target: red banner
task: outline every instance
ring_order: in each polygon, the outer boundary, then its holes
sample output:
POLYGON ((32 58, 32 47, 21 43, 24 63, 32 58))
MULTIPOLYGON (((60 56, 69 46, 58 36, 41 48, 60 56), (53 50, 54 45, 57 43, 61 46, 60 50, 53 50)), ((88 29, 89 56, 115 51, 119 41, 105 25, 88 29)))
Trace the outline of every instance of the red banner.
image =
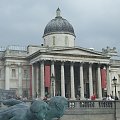
POLYGON ((45 87, 50 87, 50 67, 51 66, 47 65, 45 67, 45 76, 44 77, 45 87))
POLYGON ((101 82, 102 88, 106 88, 106 83, 107 85, 106 78, 107 78, 106 75, 106 69, 104 68, 102 69, 101 70, 101 82))

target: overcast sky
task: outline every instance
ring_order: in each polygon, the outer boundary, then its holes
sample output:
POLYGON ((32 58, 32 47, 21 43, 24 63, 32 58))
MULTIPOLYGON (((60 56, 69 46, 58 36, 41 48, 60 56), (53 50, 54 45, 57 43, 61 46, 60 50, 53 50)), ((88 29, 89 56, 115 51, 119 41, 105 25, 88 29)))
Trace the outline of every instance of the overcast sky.
POLYGON ((32 45, 39 45, 43 42, 43 38, 42 38, 44 30, 45 27, 50 20, 54 18, 56 14, 56 10, 58 7, 61 9, 61 13, 62 17, 66 19, 71 23, 74 28, 74 29, 76 36, 76 46, 78 46, 86 48, 95 48, 95 50, 97 50, 101 51, 102 48, 106 48, 108 46, 112 47, 110 48, 116 47, 120 54, 120 0, 0 0, 0 46, 15 45, 23 46, 32 45))

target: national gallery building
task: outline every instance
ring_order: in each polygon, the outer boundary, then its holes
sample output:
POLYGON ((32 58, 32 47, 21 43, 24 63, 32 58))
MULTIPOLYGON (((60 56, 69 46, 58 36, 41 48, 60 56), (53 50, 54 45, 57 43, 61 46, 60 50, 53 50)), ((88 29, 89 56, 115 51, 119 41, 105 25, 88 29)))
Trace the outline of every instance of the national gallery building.
POLYGON ((43 38, 44 40, 43 44, 39 45, 28 45, 27 48, 15 46, 9 46, 6 48, 0 50, 0 89, 9 90, 15 90, 17 96, 30 97, 34 98, 39 97, 43 99, 45 96, 50 97, 54 96, 59 95, 66 97, 70 99, 75 100, 77 96, 80 96, 80 99, 84 99, 89 98, 94 94, 96 95, 97 99, 101 99, 107 95, 111 95, 115 96, 115 88, 112 80, 114 77, 117 79, 116 88, 116 94, 120 99, 120 60, 117 55, 116 48, 111 48, 107 47, 100 52, 96 51, 92 48, 84 48, 75 46, 75 39, 76 37, 72 25, 65 19, 61 16, 61 12, 59 8, 56 11, 56 17, 49 22, 46 26, 44 30, 43 38))

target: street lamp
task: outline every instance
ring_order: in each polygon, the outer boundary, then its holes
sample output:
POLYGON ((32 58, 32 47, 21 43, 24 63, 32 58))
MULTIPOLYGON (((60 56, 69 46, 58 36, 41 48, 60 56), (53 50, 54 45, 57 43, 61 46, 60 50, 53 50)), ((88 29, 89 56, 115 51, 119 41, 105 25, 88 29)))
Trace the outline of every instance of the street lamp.
POLYGON ((115 99, 117 97, 116 88, 117 79, 116 79, 114 75, 113 81, 115 89, 115 99))
POLYGON ((55 85, 55 77, 52 73, 51 80, 51 94, 52 98, 54 95, 54 91, 55 87, 54 89, 55 85))
POLYGON ((113 81, 115 89, 115 95, 114 108, 115 108, 114 115, 115 120, 116 120, 116 96, 117 98, 116 90, 116 86, 117 80, 114 75, 113 81))

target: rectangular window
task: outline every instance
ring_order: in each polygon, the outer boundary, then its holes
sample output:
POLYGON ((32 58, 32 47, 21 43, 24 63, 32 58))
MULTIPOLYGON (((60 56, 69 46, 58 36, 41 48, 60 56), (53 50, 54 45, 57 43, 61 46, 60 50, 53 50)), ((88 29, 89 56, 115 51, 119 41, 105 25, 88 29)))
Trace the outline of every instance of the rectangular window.
POLYGON ((69 37, 65 36, 65 44, 67 47, 68 43, 68 38, 69 37))
POLYGON ((12 69, 12 78, 16 78, 16 69, 12 69))
POLYGON ((0 78, 2 78, 2 70, 0 68, 0 78))
POLYGON ((53 36, 53 45, 55 45, 55 36, 53 36))
POLYGON ((22 71, 25 72, 23 74, 24 78, 27 78, 27 70, 22 71))

